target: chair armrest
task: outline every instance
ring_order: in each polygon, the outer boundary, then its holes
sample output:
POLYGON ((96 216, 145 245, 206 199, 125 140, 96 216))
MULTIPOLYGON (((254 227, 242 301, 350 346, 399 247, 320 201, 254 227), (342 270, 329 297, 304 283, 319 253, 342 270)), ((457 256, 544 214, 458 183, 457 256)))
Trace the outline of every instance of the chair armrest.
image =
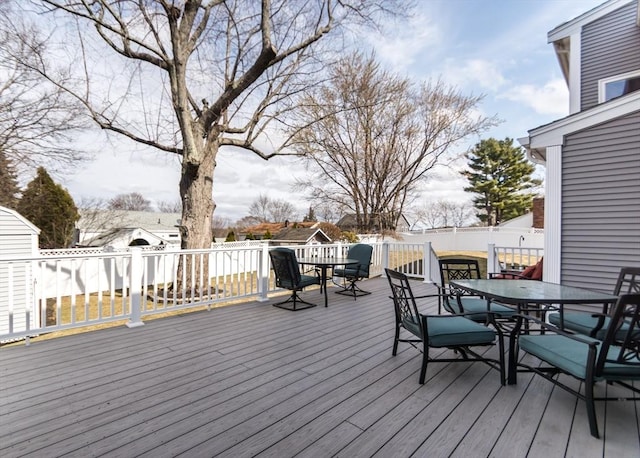
MULTIPOLYGON (((520 329, 523 322, 526 321, 533 322, 539 325, 542 329, 538 330, 533 330, 534 331, 545 332, 553 332, 554 334, 561 335, 576 341, 590 345, 598 345, 600 341, 593 341, 592 338, 584 338, 587 337, 579 334, 573 334, 563 330, 558 327, 544 321, 533 316, 524 314, 517 314, 513 316, 517 320, 512 337, 520 334, 520 329)), ((532 332, 529 328, 527 332, 531 333, 532 332)))
POLYGON ((531 280, 531 278, 514 272, 505 272, 503 273, 489 273, 489 279, 514 279, 531 280))

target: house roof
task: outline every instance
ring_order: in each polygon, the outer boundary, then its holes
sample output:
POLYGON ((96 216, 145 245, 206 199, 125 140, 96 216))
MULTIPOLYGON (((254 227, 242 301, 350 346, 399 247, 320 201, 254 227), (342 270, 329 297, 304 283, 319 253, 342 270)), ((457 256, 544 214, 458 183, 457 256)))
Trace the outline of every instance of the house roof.
POLYGON ((3 234, 7 235, 9 234, 18 233, 23 234, 25 228, 32 232, 36 234, 40 234, 41 230, 28 220, 16 211, 12 209, 5 207, 0 206, 0 213, 4 213, 6 217, 10 218, 19 223, 18 225, 10 224, 6 222, 8 221, 3 221, 3 234))
MULTIPOLYGON (((592 22, 627 4, 637 0, 610 0, 588 11, 575 18, 560 25, 548 32, 548 43, 553 43, 556 54, 566 82, 569 84, 570 80, 569 64, 571 59, 571 36, 580 33, 583 26, 592 22)), ((640 27, 640 4, 639 2, 637 20, 640 27)))
POLYGON ((565 135, 597 125, 605 122, 640 110, 640 90, 600 104, 588 109, 530 130, 528 137, 518 139, 522 146, 528 149, 532 158, 543 164, 546 160, 546 148, 555 145, 562 145, 565 135))
POLYGON ((260 234, 265 234, 268 230, 271 234, 275 234, 287 227, 292 228, 294 225, 299 228, 310 228, 315 226, 319 223, 315 222, 301 222, 291 223, 287 222, 269 223, 265 222, 252 226, 246 228, 242 233, 251 233, 255 235, 260 234))
POLYGON ((283 242, 305 242, 318 237, 327 241, 327 242, 331 242, 331 240, 321 229, 317 228, 285 227, 272 237, 274 241, 283 242))
POLYGON ((99 229, 106 231, 111 229, 134 228, 141 228, 151 232, 166 231, 176 231, 181 219, 181 213, 166 213, 137 211, 115 210, 94 211, 80 210, 81 217, 77 224, 77 228, 86 230, 97 229, 95 226, 99 225, 99 229), (99 224, 95 223, 99 220, 99 224))
POLYGON ((150 232, 140 228, 120 228, 104 233, 90 240, 83 244, 85 246, 90 246, 94 247, 107 246, 120 239, 125 245, 129 245, 134 239, 144 239, 153 244, 153 242, 166 244, 171 243, 177 243, 177 241, 168 240, 150 232))

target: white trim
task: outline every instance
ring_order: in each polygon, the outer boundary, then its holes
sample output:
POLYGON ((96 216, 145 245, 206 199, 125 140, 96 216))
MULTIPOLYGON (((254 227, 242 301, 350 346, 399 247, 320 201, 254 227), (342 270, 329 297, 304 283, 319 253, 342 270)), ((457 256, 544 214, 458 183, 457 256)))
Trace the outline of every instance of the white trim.
POLYGON ((620 81, 633 78, 640 76, 640 69, 632 71, 605 78, 598 80, 598 102, 603 103, 607 101, 605 98, 606 94, 606 84, 613 82, 620 81))
POLYGON ((593 108, 567 117, 543 126, 533 129, 529 131, 529 148, 534 149, 539 149, 554 145, 562 145, 564 136, 570 133, 585 129, 605 122, 640 110, 640 91, 634 92, 599 105, 593 108))
POLYGON ((554 145, 546 148, 547 164, 545 171, 545 185, 544 228, 545 266, 543 274, 543 280, 549 282, 560 283, 561 279, 561 232, 562 228, 561 221, 562 214, 561 210, 562 196, 562 149, 561 145, 554 145))
POLYGON ((41 230, 27 219, 16 211, 12 209, 5 207, 0 206, 0 212, 4 212, 11 215, 20 221, 25 225, 37 235, 41 234, 41 230))
POLYGON ((548 33, 548 43, 551 43, 574 34, 577 33, 579 34, 583 26, 594 21, 627 4, 637 0, 610 0, 573 19, 558 26, 549 32, 548 33))
POLYGON ((568 81, 569 89, 569 113, 574 114, 581 111, 581 38, 580 31, 571 35, 570 40, 569 69, 568 81))

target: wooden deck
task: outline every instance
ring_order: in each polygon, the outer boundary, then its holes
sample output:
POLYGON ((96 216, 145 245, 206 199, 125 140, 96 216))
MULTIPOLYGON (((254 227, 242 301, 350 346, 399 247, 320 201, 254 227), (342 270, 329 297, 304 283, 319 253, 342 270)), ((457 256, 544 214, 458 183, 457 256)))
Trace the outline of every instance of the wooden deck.
MULTIPOLYGON (((254 302, 148 321, 144 327, 130 329, 125 326, 43 341, 33 340, 30 346, 0 347, 0 456, 4 458, 23 456, 44 457, 64 456, 165 457, 171 456, 352 457, 446 457, 640 457, 639 402, 600 403, 598 417, 603 440, 591 438, 583 403, 539 377, 520 375, 517 386, 500 386, 498 372, 480 363, 430 364, 425 385, 417 384, 421 353, 405 344, 395 358, 391 354, 394 318, 386 280, 377 278, 363 284, 374 294, 354 300, 329 291, 329 308, 317 307, 295 313, 254 302)), ((322 304, 318 290, 303 293, 304 298, 322 304)), ((431 292, 432 287, 415 281, 415 294, 431 292)), ((436 311, 434 302, 423 311, 436 311)))

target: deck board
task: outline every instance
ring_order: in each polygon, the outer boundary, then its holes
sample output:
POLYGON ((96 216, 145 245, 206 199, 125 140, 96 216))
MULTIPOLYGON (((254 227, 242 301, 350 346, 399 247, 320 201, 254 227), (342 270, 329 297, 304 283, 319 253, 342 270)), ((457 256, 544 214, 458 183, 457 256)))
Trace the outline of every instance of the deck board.
MULTIPOLYGON (((386 279, 367 280, 365 288, 374 294, 355 299, 330 293, 329 307, 318 307, 293 313, 270 306, 281 297, 262 304, 255 301, 147 321, 144 326, 131 329, 121 326, 48 340, 32 339, 31 345, 0 347, 0 456, 8 458, 27 456, 164 456, 359 457, 455 456, 530 457, 573 456, 640 456, 639 402, 598 403, 598 418, 603 440, 590 437, 584 404, 540 377, 520 373, 517 386, 500 386, 497 372, 482 363, 429 363, 426 385, 419 385, 420 352, 402 343, 397 356, 391 356, 394 317, 386 279)), ((416 294, 435 293, 433 286, 415 281, 416 294)), ((302 293, 307 300, 323 304, 318 290, 302 293)), ((433 298, 422 310, 434 314, 438 306, 433 298)), ((495 355, 497 347, 485 350, 495 355)))

